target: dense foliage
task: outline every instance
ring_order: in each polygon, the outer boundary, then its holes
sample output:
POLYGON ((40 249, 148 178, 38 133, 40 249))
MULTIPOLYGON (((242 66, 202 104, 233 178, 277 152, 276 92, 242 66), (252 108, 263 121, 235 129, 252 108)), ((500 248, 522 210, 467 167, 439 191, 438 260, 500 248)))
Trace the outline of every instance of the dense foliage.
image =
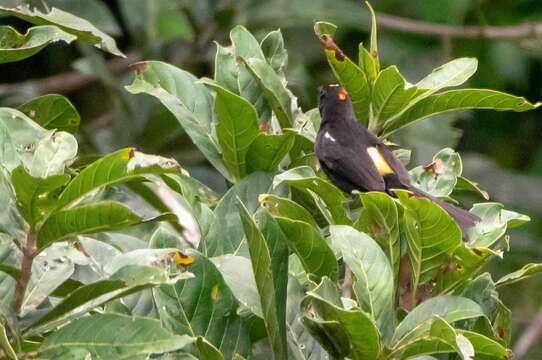
MULTIPOLYGON (((285 77, 288 56, 280 30, 272 31, 258 40, 243 26, 232 28, 229 45, 217 45, 213 78, 200 78, 159 60, 133 63, 134 77, 127 93, 152 95, 170 111, 199 150, 228 183, 229 190, 221 196, 188 174, 175 160, 124 148, 96 158, 78 155, 77 132, 81 117, 68 99, 60 95, 44 95, 12 108, 0 108, 1 199, 6 208, 0 217, 0 343, 4 356, 12 359, 36 356, 43 358, 135 358, 268 359, 343 359, 402 359, 413 358, 510 359, 511 314, 496 290, 542 271, 542 264, 531 264, 496 280, 481 269, 493 259, 504 257, 509 249, 508 229, 523 225, 530 218, 487 200, 488 194, 462 175, 462 160, 451 147, 438 152, 431 163, 411 168, 412 184, 431 194, 451 202, 462 192, 471 192, 481 200, 470 209, 483 220, 464 234, 440 206, 398 190, 396 199, 382 193, 344 194, 322 175, 314 155, 314 142, 320 119, 317 109, 302 111, 285 77)), ((487 109, 522 112, 539 107, 520 97, 489 89, 454 88, 464 84, 478 69, 474 58, 460 58, 444 64, 415 84, 407 82, 396 66, 380 66, 375 18, 369 46, 360 45, 357 59, 351 60, 334 41, 337 26, 326 22, 315 23, 316 42, 321 41, 325 56, 338 82, 349 91, 357 118, 384 139, 407 125, 438 114, 463 109, 487 109)), ((6 63, 32 56, 52 42, 85 42, 114 55, 123 56, 113 39, 85 20, 56 8, 47 13, 32 8, 1 6, 0 11, 34 24, 25 35, 8 26, 0 27, 0 62, 6 63)), ((396 147, 396 155, 408 164, 411 152, 396 147)))

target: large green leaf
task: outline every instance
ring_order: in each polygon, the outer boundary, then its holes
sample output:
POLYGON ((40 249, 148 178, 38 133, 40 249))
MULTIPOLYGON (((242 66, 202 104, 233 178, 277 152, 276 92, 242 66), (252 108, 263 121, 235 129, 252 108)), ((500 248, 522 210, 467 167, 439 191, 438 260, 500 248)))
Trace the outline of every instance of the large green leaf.
POLYGON ((274 219, 265 211, 260 212, 258 217, 260 230, 243 204, 239 202, 238 206, 247 240, 254 275, 260 298, 263 316, 269 340, 275 359, 287 358, 286 329, 285 325, 286 317, 286 298, 288 267, 288 249, 284 235, 274 219))
POLYGON ((246 176, 247 171, 246 156, 250 146, 258 135, 258 116, 254 107, 248 101, 237 95, 217 85, 212 85, 216 93, 215 104, 215 110, 217 115, 218 121, 216 125, 216 134, 222 150, 223 160, 233 179, 239 180, 246 176))
POLYGON ((116 184, 141 179, 141 175, 150 174, 179 173, 183 171, 178 164, 173 160, 150 155, 146 155, 135 151, 131 148, 125 148, 109 154, 97 160, 86 167, 71 181, 61 194, 56 205, 57 210, 81 198, 90 192, 99 188, 116 184))
POLYGON ((77 153, 77 141, 72 135, 64 132, 55 132, 46 130, 42 128, 34 121, 18 110, 7 108, 0 108, 0 143, 5 144, 0 149, 0 161, 5 168, 10 171, 22 164, 29 172, 33 176, 44 177, 63 173, 66 164, 74 160, 77 153))
POLYGON ((492 259, 492 253, 486 248, 479 247, 477 248, 471 248, 463 243, 455 251, 449 263, 447 263, 447 269, 444 273, 437 277, 436 283, 432 293, 437 295, 450 293, 463 285, 477 273, 486 263, 492 259))
POLYGON ((271 172, 275 171, 278 166, 291 149, 294 144, 295 139, 292 133, 288 133, 280 135, 270 135, 259 133, 250 146, 246 155, 247 168, 248 172, 261 171, 266 171, 271 172))
POLYGON ((344 193, 329 182, 317 176, 312 168, 305 166, 299 166, 301 167, 294 168, 275 176, 273 183, 275 187, 284 182, 290 186, 306 192, 311 191, 319 196, 325 203, 328 209, 331 213, 336 224, 347 224, 351 223, 345 213, 343 202, 345 199, 344 193))
POLYGON ((0 64, 5 63, 19 61, 34 55, 50 44, 60 41, 70 43, 77 38, 65 32, 55 26, 39 26, 30 28, 25 34, 21 34, 10 26, 0 26, 0 64))
POLYGON ((214 115, 212 110, 213 99, 210 91, 191 74, 174 66, 159 61, 147 61, 136 64, 135 80, 125 89, 134 94, 145 93, 155 97, 173 114, 194 143, 203 154, 222 175, 229 179, 229 174, 225 168, 214 136, 214 125, 213 121, 214 115))
POLYGON ((47 13, 42 13, 38 8, 32 9, 27 5, 24 5, 11 8, 4 6, 0 6, 0 13, 12 15, 36 25, 54 25, 67 33, 77 36, 77 38, 94 45, 102 50, 118 56, 124 56, 117 46, 114 39, 98 29, 88 21, 54 7, 47 13))
POLYGON ((280 29, 269 32, 263 39, 260 44, 261 49, 267 61, 271 66, 274 71, 280 75, 283 75, 283 72, 288 62, 288 55, 284 44, 284 40, 280 29))
POLYGON ((238 94, 239 93, 238 74, 238 66, 234 54, 233 46, 224 47, 217 43, 216 42, 217 49, 215 57, 214 79, 217 84, 231 92, 238 94))
POLYGON ((329 356, 322 347, 310 334, 308 330, 303 324, 303 318, 304 312, 299 308, 304 295, 304 289, 295 278, 290 277, 288 283, 286 325, 288 330, 287 335, 289 354, 290 358, 294 360, 324 360, 329 356))
POLYGON ((448 214, 440 207, 427 199, 421 198, 417 198, 407 191, 401 190, 395 190, 404 208, 404 224, 409 256, 412 268, 412 286, 414 297, 418 285, 433 280, 439 272, 443 261, 455 251, 461 245, 461 231, 458 226, 448 214))
POLYGON ((504 276, 499 279, 496 283, 497 286, 504 286, 512 284, 523 280, 542 273, 542 264, 538 263, 530 263, 525 265, 520 269, 504 276))
POLYGON ((451 90, 429 96, 419 101, 405 111, 396 115, 388 120, 383 129, 381 136, 386 137, 397 130, 417 120, 451 111, 469 109, 486 109, 500 111, 510 111, 521 112, 535 109, 539 107, 540 103, 533 104, 529 102, 524 98, 515 96, 497 91, 485 89, 461 89, 459 90, 451 90))
POLYGON ((0 244, 4 241, 9 241, 11 244, 12 238, 21 241, 27 236, 27 229, 23 218, 18 209, 17 204, 16 196, 7 171, 0 167, 0 203, 4 204, 4 208, 2 212, 0 212, 0 244))
POLYGON ((127 207, 118 202, 108 201, 101 201, 65 210, 60 210, 53 213, 46 219, 37 234, 37 245, 39 249, 43 249, 53 242, 57 241, 80 234, 90 234, 107 231, 110 231, 146 222, 154 222, 159 221, 174 220, 175 216, 170 214, 165 214, 154 218, 144 219, 139 216, 127 207))
POLYGON ((473 227, 468 230, 467 234, 467 238, 470 246, 490 247, 494 244, 505 234, 508 227, 519 226, 531 220, 528 216, 504 209, 503 205, 499 203, 486 202, 473 205, 471 212, 479 216, 481 220, 473 227))
POLYGON ((332 247, 339 253, 354 275, 353 289, 358 303, 361 309, 370 315, 377 325, 384 342, 388 342, 392 337, 395 326, 395 319, 393 306, 394 302, 394 279, 392 269, 386 255, 372 238, 348 226, 330 226, 330 238, 332 247))
POLYGON ((261 194, 259 197, 259 201, 269 212, 275 216, 285 217, 293 220, 297 220, 305 222, 311 225, 315 228, 318 228, 318 226, 314 219, 309 212, 309 211, 297 203, 287 198, 277 196, 270 194, 261 194))
POLYGON ((256 58, 242 59, 248 71, 253 77, 260 87, 268 103, 271 107, 277 118, 282 128, 289 128, 293 122, 292 107, 292 103, 290 95, 288 91, 275 71, 266 61, 256 58))
POLYGON ((66 256, 62 248, 51 248, 47 254, 43 253, 34 260, 32 264, 32 273, 21 304, 21 309, 18 315, 22 317, 36 310, 50 294, 73 274, 75 268, 74 262, 70 257, 66 256))
POLYGON ((476 58, 457 58, 435 69, 428 75, 421 80, 415 85, 419 88, 426 89, 429 91, 424 95, 426 96, 447 87, 453 87, 461 85, 467 81, 477 70, 478 62, 476 58))
POLYGON ((391 344, 393 348, 398 348, 403 345, 427 334, 431 327, 433 316, 437 315, 449 323, 461 320, 476 318, 484 315, 483 311, 480 306, 470 299, 456 296, 440 296, 426 300, 415 308, 404 318, 396 329, 391 344))
POLYGON ((221 199, 214 210, 215 219, 211 225, 207 236, 201 244, 200 247, 203 253, 209 257, 227 254, 232 254, 248 256, 246 245, 243 241, 244 233, 241 221, 237 207, 237 197, 241 200, 251 214, 255 212, 260 206, 258 200, 258 196, 263 193, 269 193, 272 185, 272 179, 271 175, 261 172, 257 172, 249 175, 244 179, 233 186, 221 199))
POLYGON ((372 93, 372 116, 370 127, 373 130, 377 130, 385 121, 401 111, 421 92, 416 86, 408 86, 405 80, 398 70, 396 66, 390 66, 379 73, 374 85, 372 93))
POLYGON ((409 171, 411 179, 413 185, 417 188, 434 196, 443 197, 450 195, 454 189, 458 179, 462 172, 462 162, 459 154, 450 148, 445 148, 434 155, 432 163, 427 166, 419 166, 409 171))
POLYGON ((194 251, 188 251, 188 255, 193 257, 194 261, 189 268, 190 272, 194 274, 194 278, 187 281, 180 281, 172 285, 163 284, 153 290, 159 316, 164 328, 177 334, 187 334, 194 337, 201 336, 208 342, 221 351, 225 359, 232 358, 236 352, 244 357, 248 355, 250 345, 249 338, 244 322, 237 313, 239 305, 215 265, 204 256, 194 251))
POLYGON ((69 175, 56 175, 43 179, 30 176, 21 165, 12 171, 11 179, 17 198, 17 205, 21 214, 33 229, 36 225, 47 213, 45 208, 50 207, 55 199, 50 198, 51 193, 66 184, 70 179, 69 175))
POLYGON ((240 304, 247 309, 253 314, 263 319, 263 313, 257 286, 252 265, 251 260, 245 257, 228 254, 210 258, 213 263, 221 274, 224 281, 240 304))
POLYGON ((318 318, 324 321, 331 322, 335 322, 345 333, 347 338, 343 340, 349 341, 349 347, 345 352, 347 357, 354 360, 373 360, 378 358, 381 348, 379 332, 373 320, 364 312, 359 309, 355 308, 347 310, 337 303, 336 297, 339 297, 339 291, 335 284, 325 277, 317 288, 308 292, 304 301, 306 306, 309 301, 313 305, 318 318))
POLYGON ((56 94, 48 94, 31 100, 19 106, 18 109, 43 127, 47 129, 63 131, 74 133, 78 130, 81 117, 71 102, 64 96, 56 94))
POLYGON ((56 331, 46 338, 40 348, 40 352, 47 358, 56 358, 73 349, 85 349, 94 357, 104 359, 130 359, 140 355, 169 352, 181 349, 194 341, 190 336, 174 334, 163 328, 159 320, 149 318, 128 316, 119 314, 96 314, 80 318, 56 331))
POLYGON ((306 272, 313 275, 318 279, 325 276, 330 278, 336 282, 338 275, 337 261, 333 252, 320 233, 318 229, 307 223, 301 221, 280 217, 275 217, 286 237, 290 248, 299 258, 306 272))
POLYGON ((398 212, 396 202, 388 195, 381 192, 370 192, 360 194, 360 198, 363 206, 363 210, 360 216, 354 225, 355 228, 368 234, 379 244, 386 254, 392 267, 394 280, 396 278, 399 270, 400 249, 399 234, 398 212))
MULTIPOLYGON (((243 98, 247 99, 257 110, 259 117, 262 121, 267 121, 271 118, 270 108, 265 98, 264 93, 259 84, 244 66, 239 66, 238 73, 238 84, 239 92, 243 98)), ((230 32, 230 37, 233 47, 235 59, 244 59, 255 58, 264 61, 265 57, 256 38, 243 26, 237 24, 230 32)))

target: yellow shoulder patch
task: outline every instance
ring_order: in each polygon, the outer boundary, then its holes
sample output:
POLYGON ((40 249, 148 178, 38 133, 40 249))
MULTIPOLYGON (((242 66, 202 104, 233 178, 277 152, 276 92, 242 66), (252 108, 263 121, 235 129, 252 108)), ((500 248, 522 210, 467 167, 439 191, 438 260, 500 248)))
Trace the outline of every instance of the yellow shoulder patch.
POLYGON ((386 161, 382 156, 379 151, 376 147, 368 147, 366 151, 370 157, 377 169, 380 175, 385 176, 383 175, 394 174, 394 172, 387 162, 386 161))

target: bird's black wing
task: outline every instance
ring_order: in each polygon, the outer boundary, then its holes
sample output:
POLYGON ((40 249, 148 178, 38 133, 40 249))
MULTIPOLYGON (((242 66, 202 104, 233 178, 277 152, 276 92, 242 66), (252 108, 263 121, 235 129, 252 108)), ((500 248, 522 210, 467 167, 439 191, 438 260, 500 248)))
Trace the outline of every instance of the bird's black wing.
MULTIPOLYGON (((354 149, 344 146, 337 142, 327 141, 325 146, 317 146, 317 155, 320 161, 327 167, 327 171, 331 172, 337 177, 344 179, 356 187, 359 191, 385 191, 385 183, 383 178, 379 173, 373 162, 367 153, 362 147, 354 149)), ((327 139, 318 139, 325 142, 327 139)))

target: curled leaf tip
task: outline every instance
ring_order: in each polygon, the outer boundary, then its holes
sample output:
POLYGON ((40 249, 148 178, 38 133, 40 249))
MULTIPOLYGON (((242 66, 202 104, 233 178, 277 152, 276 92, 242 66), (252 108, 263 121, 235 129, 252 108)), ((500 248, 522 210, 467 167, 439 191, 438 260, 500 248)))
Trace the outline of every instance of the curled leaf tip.
POLYGON ((136 75, 140 75, 145 71, 148 66, 148 62, 146 61, 140 61, 130 65, 130 67, 134 69, 136 75))

